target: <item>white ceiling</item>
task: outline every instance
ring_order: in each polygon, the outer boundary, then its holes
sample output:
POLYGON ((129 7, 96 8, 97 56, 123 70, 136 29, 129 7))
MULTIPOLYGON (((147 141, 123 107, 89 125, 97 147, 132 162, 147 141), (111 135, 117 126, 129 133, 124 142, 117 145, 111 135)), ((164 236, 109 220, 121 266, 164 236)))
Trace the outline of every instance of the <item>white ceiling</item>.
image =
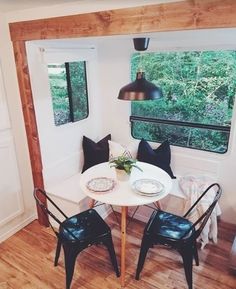
MULTIPOLYGON (((61 4, 68 4, 75 3, 77 2, 78 4, 87 1, 85 0, 0 0, 0 12, 7 12, 21 10, 46 6, 46 7, 49 6, 61 4)), ((96 1, 98 0, 94 0, 96 1)))
POLYGON ((129 45, 130 51, 134 51, 132 38, 137 37, 150 37, 149 51, 163 51, 172 50, 176 51, 185 49, 190 50, 204 50, 229 49, 236 50, 236 37, 232 37, 236 34, 236 28, 227 28, 225 29, 206 29, 194 30, 174 31, 127 35, 122 35, 98 37, 85 37, 75 39, 41 40, 31 41, 33 43, 42 48, 71 49, 85 47, 102 47, 107 44, 121 45, 125 43, 129 45))
MULTIPOLYGON (((108 0, 110 1, 104 0, 0 0, 0 12, 4 13, 8 12, 17 11, 21 10, 34 8, 47 7, 55 5, 66 4, 92 4, 105 2, 110 3, 114 1, 115 3, 115 0, 108 0)), ((157 4, 160 3, 174 2, 185 1, 183 0, 144 0, 146 1, 140 0, 135 1, 133 0, 127 0, 127 5, 130 1, 130 3, 135 2, 139 4, 140 5, 145 5, 155 3, 157 4)))

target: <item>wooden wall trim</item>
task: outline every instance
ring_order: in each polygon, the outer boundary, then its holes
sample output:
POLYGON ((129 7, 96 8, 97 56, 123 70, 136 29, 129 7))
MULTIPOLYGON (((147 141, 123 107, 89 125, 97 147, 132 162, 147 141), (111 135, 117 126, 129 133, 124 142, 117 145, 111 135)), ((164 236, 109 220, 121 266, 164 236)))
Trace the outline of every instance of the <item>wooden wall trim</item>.
MULTIPOLYGON (((23 113, 26 131, 31 164, 32 173, 34 185, 36 187, 43 188, 44 184, 42 172, 42 166, 40 145, 35 113, 29 73, 27 61, 26 49, 24 41, 17 41, 13 43, 15 60, 16 64, 18 81, 19 85, 23 113)), ((37 207, 39 221, 41 224, 48 225, 48 218, 41 211, 40 207, 37 207)), ((41 200, 45 203, 45 198, 42 196, 40 196, 41 200)))
POLYGON ((146 6, 131 8, 104 11, 98 12, 36 20, 10 23, 10 32, 12 41, 46 39, 54 39, 80 37, 95 36, 142 33, 151 32, 210 28, 215 28, 236 27, 236 0, 188 0, 188 1, 146 6))
MULTIPOLYGON (((35 40, 50 39, 73 38, 93 36, 105 36, 154 32, 163 31, 216 28, 225 28, 236 27, 236 0, 187 0, 187 1, 171 3, 105 11, 53 18, 19 22, 9 24, 11 39, 13 43, 21 99, 31 161, 33 178, 35 187, 43 187, 42 162, 35 114, 26 52, 25 45, 25 41, 35 40)), ((39 223, 48 225, 48 221, 38 208, 39 223)))

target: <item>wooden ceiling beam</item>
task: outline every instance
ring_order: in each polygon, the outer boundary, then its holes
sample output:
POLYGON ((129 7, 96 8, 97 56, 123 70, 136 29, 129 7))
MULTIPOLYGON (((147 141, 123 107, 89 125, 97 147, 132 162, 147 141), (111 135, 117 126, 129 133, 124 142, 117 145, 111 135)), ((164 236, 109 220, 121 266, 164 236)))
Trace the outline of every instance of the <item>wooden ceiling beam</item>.
POLYGON ((166 31, 196 29, 217 28, 236 27, 236 0, 187 0, 187 1, 163 4, 113 10, 82 14, 20 22, 12 23, 9 24, 11 37, 11 41, 25 41, 43 39, 51 39, 72 38, 94 36, 105 36, 166 31))

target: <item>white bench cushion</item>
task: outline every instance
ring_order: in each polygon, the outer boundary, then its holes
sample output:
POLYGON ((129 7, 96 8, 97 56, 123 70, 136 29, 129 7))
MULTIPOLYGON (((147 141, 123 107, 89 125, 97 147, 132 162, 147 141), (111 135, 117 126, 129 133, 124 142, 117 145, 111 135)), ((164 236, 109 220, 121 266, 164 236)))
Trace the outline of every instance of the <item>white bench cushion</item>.
POLYGON ((46 187, 46 191, 50 194, 57 197, 77 204, 87 196, 81 191, 79 183, 80 179, 80 173, 78 173, 70 177, 59 183, 46 187))

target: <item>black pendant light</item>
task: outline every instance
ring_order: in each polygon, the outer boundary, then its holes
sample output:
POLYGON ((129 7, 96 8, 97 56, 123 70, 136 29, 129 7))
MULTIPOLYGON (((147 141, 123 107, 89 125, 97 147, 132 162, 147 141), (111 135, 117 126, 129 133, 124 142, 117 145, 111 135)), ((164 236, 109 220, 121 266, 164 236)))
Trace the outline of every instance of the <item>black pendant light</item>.
MULTIPOLYGON (((119 94, 118 99, 124 100, 128 100, 132 101, 137 100, 155 100, 159 99, 163 97, 162 89, 158 87, 145 79, 145 73, 141 71, 139 71, 136 75, 136 80, 121 88, 119 94)), ((145 51, 148 47, 149 42, 150 38, 134 38, 133 41, 135 50, 140 51, 145 51)))

